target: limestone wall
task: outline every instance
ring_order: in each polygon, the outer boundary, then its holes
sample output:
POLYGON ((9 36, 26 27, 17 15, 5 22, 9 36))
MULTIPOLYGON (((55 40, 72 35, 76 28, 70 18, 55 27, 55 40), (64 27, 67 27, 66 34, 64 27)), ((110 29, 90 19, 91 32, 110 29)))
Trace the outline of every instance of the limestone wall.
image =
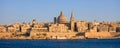
POLYGON ((45 39, 46 38, 51 39, 64 38, 69 39, 75 36, 76 36, 77 33, 73 32, 68 32, 70 33, 64 32, 66 33, 60 32, 31 32, 30 35, 31 38, 38 38, 36 39, 40 38, 45 39))
POLYGON ((109 33, 111 32, 86 32, 85 35, 86 38, 108 38, 113 36, 109 33))
POLYGON ((1 32, 0 34, 0 38, 8 37, 12 36, 12 33, 10 32, 1 32))

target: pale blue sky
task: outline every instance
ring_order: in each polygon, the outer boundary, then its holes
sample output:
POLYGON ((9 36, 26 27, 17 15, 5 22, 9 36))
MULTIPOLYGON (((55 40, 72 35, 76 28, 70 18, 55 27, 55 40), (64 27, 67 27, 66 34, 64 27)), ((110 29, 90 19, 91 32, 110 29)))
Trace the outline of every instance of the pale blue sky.
POLYGON ((74 13, 74 15, 75 19, 80 21, 83 20, 94 21, 92 20, 103 21, 120 21, 120 0, 0 0, 0 24, 6 24, 10 23, 11 24, 16 22, 20 22, 20 23, 24 22, 28 22, 26 23, 33 21, 31 20, 35 19, 39 22, 51 22, 53 21, 53 17, 58 17, 60 13, 60 11, 63 11, 68 20, 69 20, 72 10, 74 13))

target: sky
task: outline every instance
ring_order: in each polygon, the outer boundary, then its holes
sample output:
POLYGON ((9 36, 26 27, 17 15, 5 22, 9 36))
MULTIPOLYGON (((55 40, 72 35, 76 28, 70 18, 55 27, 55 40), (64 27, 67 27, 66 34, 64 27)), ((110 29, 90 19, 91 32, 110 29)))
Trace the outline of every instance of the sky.
POLYGON ((69 21, 70 15, 71 17, 71 12, 75 13, 74 14, 74 18, 78 21, 86 20, 90 22, 95 20, 100 22, 105 21, 112 21, 112 22, 116 21, 120 21, 120 0, 0 0, 0 24, 12 24, 16 22, 22 23, 23 22, 31 23, 33 19, 35 19, 39 22, 53 22, 53 17, 57 17, 59 16, 61 11, 63 11, 65 16, 66 16, 68 21, 69 21))

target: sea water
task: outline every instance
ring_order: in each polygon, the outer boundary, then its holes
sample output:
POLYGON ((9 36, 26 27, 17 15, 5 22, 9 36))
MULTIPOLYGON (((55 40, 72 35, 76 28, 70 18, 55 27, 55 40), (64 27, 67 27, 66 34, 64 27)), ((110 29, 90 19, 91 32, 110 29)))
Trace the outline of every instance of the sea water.
POLYGON ((85 40, 0 40, 0 48, 120 48, 120 39, 87 39, 85 40))

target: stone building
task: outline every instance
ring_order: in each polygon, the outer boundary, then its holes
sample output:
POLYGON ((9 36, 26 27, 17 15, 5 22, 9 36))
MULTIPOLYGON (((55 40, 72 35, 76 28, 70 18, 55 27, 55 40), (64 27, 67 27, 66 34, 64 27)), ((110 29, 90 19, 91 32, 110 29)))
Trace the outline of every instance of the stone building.
POLYGON ((0 25, 0 32, 6 32, 6 27, 5 29, 4 25, 0 25))
POLYGON ((90 32, 97 32, 98 30, 97 31, 97 26, 92 24, 93 23, 89 23, 88 27, 89 26, 88 28, 90 32))
POLYGON ((35 20, 37 19, 33 19, 32 23, 28 24, 29 23, 25 23, 19 24, 21 23, 16 23, 11 25, 3 26, 5 25, 0 25, 0 38, 9 37, 19 37, 23 36, 26 37, 26 35, 33 39, 73 39, 77 38, 78 39, 83 38, 87 37, 85 38, 103 38, 115 36, 116 35, 111 35, 113 34, 117 34, 117 36, 120 35, 115 32, 118 32, 119 34, 120 30, 120 23, 116 22, 101 22, 93 21, 95 22, 81 21, 76 21, 74 17, 73 12, 71 14, 69 22, 63 12, 60 12, 60 15, 58 17, 54 17, 54 23, 45 23, 42 22, 40 23, 35 20), (1 34, 5 34, 6 35, 1 35, 1 34))
POLYGON ((16 30, 14 26, 13 25, 9 25, 7 28, 7 32, 15 32, 16 30))
POLYGON ((116 27, 114 26, 109 24, 108 32, 116 32, 116 27))
POLYGON ((80 21, 76 22, 76 27, 78 32, 86 32, 88 29, 88 22, 86 21, 80 21))
POLYGON ((59 24, 63 23, 67 23, 67 18, 65 17, 63 12, 61 11, 60 15, 57 20, 59 24))
POLYGON ((116 27, 116 32, 120 32, 120 27, 116 27))
POLYGON ((98 32, 108 32, 108 28, 109 26, 104 24, 100 24, 98 27, 98 32))
POLYGON ((51 24, 49 27, 49 32, 68 32, 68 27, 64 24, 51 24))
POLYGON ((109 27, 109 32, 116 32, 116 27, 109 27))
POLYGON ((44 26, 46 25, 44 23, 40 23, 38 24, 34 24, 31 30, 31 31, 36 32, 48 32, 48 28, 44 26))
POLYGON ((70 28, 72 32, 75 30, 75 20, 73 14, 74 13, 71 13, 70 22, 70 28))
POLYGON ((70 22, 67 22, 67 18, 65 17, 63 12, 61 12, 59 17, 57 19, 57 24, 56 22, 56 18, 54 18, 54 24, 50 24, 49 27, 49 31, 52 32, 67 32, 74 31, 75 27, 75 22, 74 18, 73 13, 71 13, 70 22))
POLYGON ((43 28, 44 24, 42 25, 41 23, 41 26, 38 22, 35 26, 35 23, 32 28, 32 32, 30 33, 32 38, 43 38, 46 39, 44 38, 55 39, 66 39, 67 37, 67 39, 72 37, 76 35, 75 31, 74 33, 75 29, 75 22, 74 18, 73 13, 71 13, 70 22, 67 22, 67 20, 63 13, 64 12, 61 12, 59 17, 56 19, 56 17, 54 17, 54 23, 52 23, 48 24, 48 28, 47 27, 45 28, 49 31, 47 32, 43 31, 45 32, 41 31, 40 31, 40 29, 44 28, 46 27, 44 27, 43 28), (34 29, 39 29, 39 30, 39 31, 38 31, 34 29), (33 30, 34 30, 34 31, 33 32, 33 30), (37 37, 35 37, 35 36, 36 36, 37 37))
POLYGON ((34 32, 48 32, 48 26, 47 28, 48 24, 46 23, 39 23, 34 19, 32 23, 31 31, 34 32))
POLYGON ((14 27, 16 32, 20 32, 20 25, 21 27, 20 23, 16 22, 17 23, 13 24, 14 27))
POLYGON ((25 32, 30 32, 31 28, 30 24, 23 23, 21 26, 21 32, 27 33, 25 32))
POLYGON ((120 23, 118 22, 112 22, 109 24, 113 27, 112 28, 114 27, 114 30, 117 30, 114 32, 120 32, 120 23))

